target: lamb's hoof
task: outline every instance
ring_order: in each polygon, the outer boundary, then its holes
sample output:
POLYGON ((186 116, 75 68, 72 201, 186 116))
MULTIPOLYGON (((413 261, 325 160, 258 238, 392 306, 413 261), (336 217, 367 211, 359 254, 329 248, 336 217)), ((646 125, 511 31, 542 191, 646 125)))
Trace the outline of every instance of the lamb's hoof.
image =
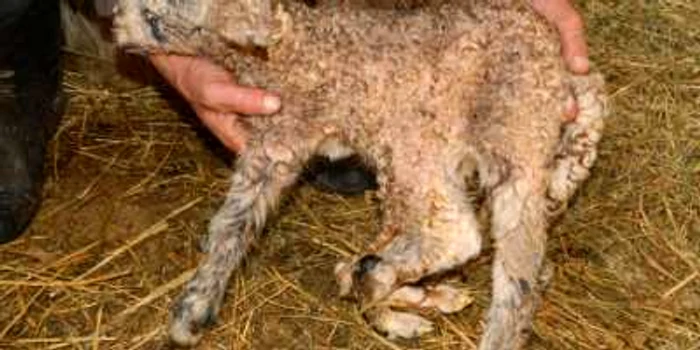
POLYGON ((206 253, 210 251, 211 245, 211 240, 209 236, 207 235, 202 235, 198 242, 198 247, 201 253, 206 253))
POLYGON ((447 285, 436 285, 438 286, 428 288, 427 292, 429 296, 428 298, 436 309, 445 314, 455 313, 460 311, 472 304, 473 300, 472 296, 468 291, 447 285))
POLYGON ((456 288, 446 284, 441 284, 434 286, 404 286, 393 292, 383 304, 384 305, 395 308, 421 310, 436 310, 442 313, 447 314, 458 312, 470 305, 474 301, 468 291, 456 288))
POLYGON ((336 264, 334 271, 339 288, 339 292, 338 293, 340 297, 345 297, 349 296, 352 290, 353 284, 353 280, 352 271, 353 267, 352 263, 342 262, 336 264))
MULTIPOLYGON (((445 314, 459 312, 471 304, 474 300, 468 292, 448 285, 438 285, 433 287, 405 286, 393 293, 383 305, 395 307, 420 310, 433 309, 445 314)), ((394 311, 388 307, 374 312, 369 312, 371 324, 379 331, 385 334, 388 339, 404 338, 409 339, 418 337, 433 331, 433 323, 418 315, 407 312, 394 311)))
POLYGON ((428 333, 432 332, 434 328, 433 323, 418 315, 406 312, 394 311, 388 308, 373 311, 368 313, 370 324, 379 332, 383 334, 390 340, 394 340, 399 338, 408 339, 416 338, 428 333))
POLYGON ((372 291, 373 296, 371 298, 375 299, 388 294, 396 279, 394 268, 389 264, 382 264, 382 258, 373 254, 368 254, 352 262, 342 262, 337 264, 334 271, 340 289, 339 294, 342 297, 349 296, 353 290, 356 292, 365 292, 372 291))
POLYGON ((178 300, 172 310, 172 318, 170 324, 169 334, 171 341, 178 345, 188 347, 196 345, 200 340, 202 336, 201 331, 214 323, 216 316, 216 309, 211 299, 192 293, 184 293, 178 300))
POLYGON ((373 254, 369 254, 364 256, 358 260, 354 267, 353 274, 353 279, 357 281, 361 281, 368 275, 375 271, 376 267, 382 262, 382 258, 373 254))

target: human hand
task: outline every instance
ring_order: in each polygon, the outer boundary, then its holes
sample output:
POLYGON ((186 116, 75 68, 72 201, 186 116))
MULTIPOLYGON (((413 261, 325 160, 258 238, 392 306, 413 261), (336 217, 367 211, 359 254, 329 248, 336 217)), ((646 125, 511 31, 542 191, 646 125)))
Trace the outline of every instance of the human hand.
MULTIPOLYGON (((556 27, 559 32, 562 50, 562 55, 570 71, 576 74, 587 74, 589 70, 588 50, 586 42, 583 19, 576 9, 572 5, 570 0, 532 0, 532 5, 534 9, 556 27)), ((568 121, 576 119, 578 112, 578 107, 576 101, 572 98, 568 101, 564 117, 563 118, 568 121)))
POLYGON ((176 88, 192 107, 197 115, 208 129, 229 149, 233 151, 241 151, 244 147, 248 134, 239 119, 242 115, 251 114, 270 114, 276 112, 280 107, 280 100, 278 96, 262 89, 245 87, 237 85, 231 73, 219 66, 203 58, 161 54, 153 54, 149 57, 154 66, 171 85, 176 88))
POLYGON ((582 74, 587 74, 589 70, 588 51, 585 35, 584 24, 582 17, 572 5, 570 0, 532 0, 532 5, 534 9, 556 27, 559 33, 562 47, 562 54, 566 62, 568 67, 573 73, 582 74))

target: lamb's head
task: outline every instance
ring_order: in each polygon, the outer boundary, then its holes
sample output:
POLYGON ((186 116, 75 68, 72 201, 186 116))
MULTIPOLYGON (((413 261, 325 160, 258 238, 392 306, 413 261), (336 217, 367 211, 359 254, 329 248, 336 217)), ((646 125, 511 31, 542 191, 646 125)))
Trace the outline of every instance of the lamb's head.
POLYGON ((196 54, 206 51, 206 45, 213 40, 242 47, 267 47, 279 40, 290 24, 290 16, 273 0, 119 0, 114 23, 115 36, 118 44, 125 47, 135 47, 141 49, 188 54, 196 54))

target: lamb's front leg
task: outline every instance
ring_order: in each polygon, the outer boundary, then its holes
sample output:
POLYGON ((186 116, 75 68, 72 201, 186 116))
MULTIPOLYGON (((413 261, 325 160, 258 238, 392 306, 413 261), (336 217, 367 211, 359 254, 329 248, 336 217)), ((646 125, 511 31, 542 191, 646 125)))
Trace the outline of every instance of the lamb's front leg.
POLYGON ((546 202, 544 181, 534 176, 512 174, 507 180, 493 190, 491 201, 492 211, 492 230, 496 249, 493 267, 493 289, 491 306, 488 312, 486 328, 479 347, 480 350, 511 350, 520 349, 527 340, 527 334, 545 282, 541 278, 542 263, 544 259, 546 238, 546 202))
POLYGON ((206 245, 207 256, 199 266, 195 276, 189 281, 173 307, 170 328, 170 337, 176 344, 190 346, 199 342, 201 329, 213 322, 219 311, 231 273, 238 267, 252 243, 263 228, 268 215, 276 206, 283 190, 294 183, 315 146, 316 140, 290 128, 278 133, 271 131, 259 139, 250 141, 246 149, 237 163, 230 189, 224 204, 212 219, 209 226, 209 236, 206 245))

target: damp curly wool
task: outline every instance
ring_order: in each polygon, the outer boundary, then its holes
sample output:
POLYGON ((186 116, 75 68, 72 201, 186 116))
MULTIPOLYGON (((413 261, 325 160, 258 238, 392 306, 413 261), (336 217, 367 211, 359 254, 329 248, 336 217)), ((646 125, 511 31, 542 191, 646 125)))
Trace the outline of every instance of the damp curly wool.
POLYGON ((432 322, 416 311, 429 308, 444 313, 460 312, 468 303, 469 297, 446 282, 427 286, 416 282, 461 266, 480 254, 484 232, 466 195, 466 178, 477 178, 490 212, 490 234, 495 243, 492 298, 479 348, 485 350, 522 348, 546 280, 542 274, 548 224, 590 174, 607 110, 602 76, 570 76, 561 60, 557 38, 545 23, 526 7, 511 3, 444 4, 399 11, 326 3, 313 7, 295 2, 205 0, 201 1, 121 0, 115 23, 116 40, 122 47, 141 52, 164 52, 208 57, 236 73, 240 83, 279 91, 284 107, 272 117, 247 118, 250 140, 236 161, 227 198, 210 223, 206 255, 172 309, 170 336, 179 345, 195 345, 223 305, 227 282, 265 226, 285 192, 293 187, 307 162, 317 154, 336 159, 357 154, 377 173, 383 227, 374 243, 352 260, 338 263, 335 272, 341 295, 355 297, 369 325, 389 338, 413 338, 432 331, 432 322), (570 98, 574 98, 580 107, 577 120, 565 123, 561 117, 570 98))

